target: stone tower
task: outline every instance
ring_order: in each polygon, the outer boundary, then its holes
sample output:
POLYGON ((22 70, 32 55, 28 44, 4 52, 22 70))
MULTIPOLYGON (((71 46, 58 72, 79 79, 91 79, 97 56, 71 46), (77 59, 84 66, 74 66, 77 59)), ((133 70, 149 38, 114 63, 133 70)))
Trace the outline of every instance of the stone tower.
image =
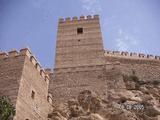
POLYGON ((105 66, 105 62, 103 44, 102 37, 100 27, 99 18, 98 14, 93 16, 88 16, 86 17, 82 16, 78 19, 77 17, 63 19, 59 19, 57 38, 56 51, 56 55, 54 73, 51 77, 52 81, 51 79, 49 90, 53 96, 53 98, 56 98, 55 101, 61 101, 69 99, 77 95, 80 91, 85 90, 93 90, 96 88, 97 93, 104 86, 102 82, 103 77, 101 77, 105 66))
POLYGON ((69 18, 63 19, 59 19, 58 29, 57 38, 56 51, 56 55, 55 68, 78 67, 76 66, 79 66, 100 65, 104 63, 104 55, 102 37, 100 28, 99 17, 98 15, 94 15, 93 17, 91 16, 87 16, 86 18, 83 16, 81 16, 79 20, 77 17, 73 17, 73 19, 69 18))
POLYGON ((7 53, 5 52, 0 52, 0 96, 8 96, 11 100, 12 104, 15 106, 16 112, 15 119, 13 120, 47 120, 48 114, 51 107, 51 96, 48 92, 49 82, 49 77, 47 73, 42 68, 37 60, 28 48, 24 48, 19 51, 13 50, 7 53))

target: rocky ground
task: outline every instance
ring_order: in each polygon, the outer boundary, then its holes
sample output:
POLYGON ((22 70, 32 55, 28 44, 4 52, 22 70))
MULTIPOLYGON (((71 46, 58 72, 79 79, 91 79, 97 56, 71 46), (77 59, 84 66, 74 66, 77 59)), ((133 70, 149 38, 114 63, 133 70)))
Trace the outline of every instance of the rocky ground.
POLYGON ((133 74, 134 75, 122 75, 123 80, 125 89, 108 89, 107 92, 106 97, 105 97, 98 95, 92 91, 86 90, 80 92, 76 99, 71 99, 66 102, 54 107, 53 111, 52 113, 48 115, 49 120, 160 120, 160 81, 156 81, 148 82, 140 80, 139 80, 137 76, 133 74))

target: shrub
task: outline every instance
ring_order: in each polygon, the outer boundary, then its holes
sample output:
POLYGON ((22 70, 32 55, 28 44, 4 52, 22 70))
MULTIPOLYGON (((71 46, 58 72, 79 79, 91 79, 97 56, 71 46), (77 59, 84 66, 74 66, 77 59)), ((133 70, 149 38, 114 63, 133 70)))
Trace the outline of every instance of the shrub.
POLYGON ((0 96, 0 120, 12 120, 14 115, 15 115, 15 109, 12 103, 11 102, 11 101, 8 97, 4 96, 0 96))

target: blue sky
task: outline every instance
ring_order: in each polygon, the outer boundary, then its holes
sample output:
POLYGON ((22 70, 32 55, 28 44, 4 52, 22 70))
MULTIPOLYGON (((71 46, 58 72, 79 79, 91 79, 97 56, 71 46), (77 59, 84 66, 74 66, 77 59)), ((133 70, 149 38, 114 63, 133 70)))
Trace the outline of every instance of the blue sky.
POLYGON ((14 49, 18 50, 25 47, 29 47, 43 67, 48 67, 52 68, 54 64, 55 46, 57 30, 57 23, 59 17, 69 17, 84 15, 88 15, 99 14, 101 21, 101 28, 103 36, 104 48, 107 49, 142 53, 149 54, 160 55, 160 0, 0 0, 0 51, 9 51, 14 49))

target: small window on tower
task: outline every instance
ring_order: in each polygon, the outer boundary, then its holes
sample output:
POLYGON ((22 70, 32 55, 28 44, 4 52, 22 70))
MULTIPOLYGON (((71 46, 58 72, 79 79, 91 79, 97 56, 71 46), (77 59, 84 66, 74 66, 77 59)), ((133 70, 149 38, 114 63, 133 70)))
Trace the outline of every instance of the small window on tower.
POLYGON ((77 28, 77 34, 83 34, 83 28, 77 28))
POLYGON ((36 92, 32 91, 31 96, 32 99, 36 98, 35 97, 35 93, 36 92))

